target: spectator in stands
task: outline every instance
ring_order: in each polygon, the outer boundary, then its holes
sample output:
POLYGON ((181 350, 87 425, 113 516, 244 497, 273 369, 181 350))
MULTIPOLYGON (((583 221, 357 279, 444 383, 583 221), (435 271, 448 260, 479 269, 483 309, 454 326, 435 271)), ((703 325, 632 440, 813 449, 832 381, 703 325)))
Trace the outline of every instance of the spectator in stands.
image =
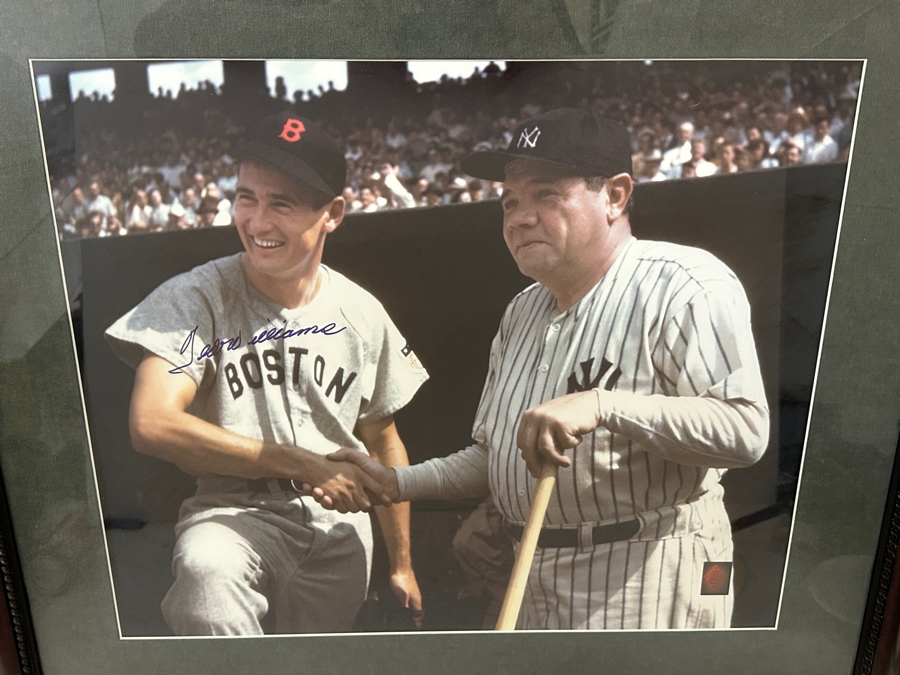
POLYGON ((426 178, 420 178, 414 182, 410 190, 413 197, 415 206, 419 206, 420 207, 428 205, 426 200, 425 193, 430 184, 426 178))
POLYGON ((58 214, 60 213, 59 209, 63 201, 69 195, 72 188, 69 182, 69 177, 62 177, 54 181, 52 191, 52 199, 54 207, 54 211, 58 214))
POLYGON ((748 170, 756 170, 776 167, 779 165, 778 160, 769 156, 768 149, 768 144, 761 138, 757 138, 746 145, 745 150, 748 156, 748 170))
POLYGON ((771 117, 771 129, 768 135, 764 135, 764 139, 769 143, 769 153, 773 156, 778 156, 781 144, 790 137, 786 127, 787 125, 788 115, 783 112, 775 112, 771 117))
POLYGON ((439 206, 444 204, 445 195, 443 191, 435 185, 429 184, 424 192, 425 202, 425 206, 439 206))
POLYGON ((133 194, 127 205, 127 211, 125 224, 129 234, 142 231, 148 231, 150 226, 150 215, 151 209, 148 202, 148 197, 146 191, 138 189, 133 194))
POLYGON ((468 194, 468 182, 462 176, 458 176, 449 181, 447 188, 450 196, 449 203, 465 203, 471 200, 468 194))
POLYGON ((645 175, 644 163, 646 159, 658 151, 656 145, 656 137, 654 132, 648 128, 644 128, 638 134, 638 150, 632 156, 632 166, 634 175, 638 177, 645 175))
POLYGON ((342 195, 345 202, 345 212, 350 213, 357 211, 361 208, 361 203, 358 198, 355 188, 351 185, 347 185, 344 189, 342 195))
POLYGON ((151 231, 162 231, 166 229, 169 221, 169 213, 170 207, 163 202, 160 190, 154 188, 149 195, 149 204, 150 208, 149 219, 149 226, 151 231))
POLYGON ((216 184, 220 195, 227 199, 232 200, 235 194, 237 182, 237 166, 232 162, 226 162, 220 159, 216 164, 216 172, 218 177, 216 184))
POLYGON ((428 152, 427 158, 428 158, 427 164, 419 171, 419 176, 426 179, 430 183, 435 183, 438 174, 442 173, 446 175, 452 169, 452 165, 442 161, 440 154, 436 148, 431 148, 428 152))
POLYGON ((809 123, 806 115, 802 108, 798 108, 791 112, 787 119, 786 125, 787 137, 796 145, 802 149, 806 146, 810 135, 808 129, 809 123))
POLYGON ((80 221, 86 218, 89 213, 84 193, 81 187, 76 185, 68 196, 64 198, 57 212, 57 216, 60 221, 74 226, 80 221))
POLYGON ((214 196, 206 196, 201 199, 199 207, 197 211, 198 218, 197 227, 203 228, 212 227, 219 212, 219 199, 214 196))
POLYGON ((155 180, 156 188, 160 194, 162 203, 168 207, 170 207, 177 201, 177 197, 170 184, 161 174, 157 174, 156 181, 155 180))
POLYGON ((688 121, 684 121, 677 128, 675 136, 674 145, 663 154, 660 170, 670 179, 680 177, 681 173, 681 165, 685 162, 691 160, 691 138, 693 137, 694 127, 692 123, 688 121))
POLYGON ((175 231, 189 228, 184 218, 185 210, 179 202, 175 202, 170 208, 168 214, 168 221, 166 227, 166 231, 175 231))
POLYGON ((659 149, 655 149, 649 154, 644 156, 641 165, 641 174, 635 174, 637 182, 656 182, 666 180, 666 175, 660 170, 660 166, 662 158, 662 154, 659 149))
POLYGON ((795 166, 803 163, 803 150, 798 146, 792 142, 788 141, 784 146, 783 159, 782 166, 795 166))
POLYGON ((348 160, 357 161, 361 159, 364 153, 358 137, 355 134, 348 137, 346 146, 345 157, 348 160))
POLYGON ((838 106, 828 133, 838 144, 839 157, 843 159, 848 158, 842 154, 848 150, 852 140, 853 120, 855 112, 856 100, 846 92, 840 95, 838 106))
POLYGON ((181 185, 181 174, 186 170, 186 165, 180 162, 174 153, 169 153, 166 159, 166 163, 161 167, 158 170, 163 176, 166 181, 171 185, 181 185))
POLYGON ((128 233, 117 213, 107 217, 106 224, 106 231, 108 236, 122 236, 128 233))
POLYGON ((407 143, 407 139, 397 128, 395 123, 392 119, 388 124, 385 136, 385 142, 387 146, 393 150, 403 150, 407 143))
POLYGON ((489 200, 499 199, 502 193, 503 187, 503 183, 498 181, 490 182, 485 198, 489 200))
POLYGON ((111 199, 102 193, 100 185, 97 180, 92 180, 88 187, 88 197, 85 204, 88 212, 96 212, 101 214, 102 218, 101 228, 105 231, 107 230, 107 220, 112 216, 117 215, 117 210, 111 199))
POLYGON ((360 187, 359 200, 361 205, 360 212, 367 213, 371 213, 379 210, 379 206, 377 202, 377 196, 372 185, 367 184, 360 187))
POLYGON ((814 128, 814 135, 809 140, 803 150, 803 162, 807 164, 813 164, 831 162, 838 160, 838 146, 836 142, 829 134, 830 123, 828 117, 822 116, 815 121, 814 128))
POLYGON ((705 140, 701 137, 696 137, 691 140, 691 162, 693 165, 694 175, 697 177, 704 177, 712 175, 716 173, 717 169, 716 165, 705 158, 707 151, 707 146, 705 140))
POLYGON ((189 229, 197 226, 197 215, 195 206, 199 208, 199 200, 195 199, 195 194, 193 188, 187 188, 182 194, 181 198, 172 205, 173 209, 176 203, 182 210, 181 218, 184 222, 185 228, 189 229))
POLYGON ((473 179, 468 184, 467 188, 469 196, 469 201, 474 202, 478 202, 484 200, 485 196, 484 186, 481 180, 473 179))
POLYGON ((202 172, 199 171, 194 173, 193 178, 193 184, 192 186, 201 200, 206 194, 206 190, 208 182, 205 176, 202 172))
POLYGON ((739 168, 735 160, 735 146, 726 142, 722 142, 718 147, 717 159, 718 161, 718 174, 728 174, 738 172, 739 168))
POLYGON ((194 212, 194 220, 196 220, 196 212, 200 205, 200 197, 198 196, 194 187, 187 187, 183 192, 180 201, 186 212, 186 218, 187 220, 188 211, 194 212))
POLYGON ((101 225, 103 217, 99 212, 93 212, 78 220, 75 225, 78 236, 82 238, 97 237, 101 235, 101 225))
POLYGON ((757 126, 753 125, 748 127, 744 131, 745 141, 744 145, 746 146, 749 143, 755 140, 762 140, 762 134, 760 130, 757 126))
POLYGON ((735 162, 740 172, 748 171, 752 169, 752 158, 745 148, 738 146, 734 146, 735 150, 735 162))
POLYGON ((697 177, 696 168, 696 164, 693 160, 689 160, 681 165, 681 171, 680 178, 692 178, 697 177))

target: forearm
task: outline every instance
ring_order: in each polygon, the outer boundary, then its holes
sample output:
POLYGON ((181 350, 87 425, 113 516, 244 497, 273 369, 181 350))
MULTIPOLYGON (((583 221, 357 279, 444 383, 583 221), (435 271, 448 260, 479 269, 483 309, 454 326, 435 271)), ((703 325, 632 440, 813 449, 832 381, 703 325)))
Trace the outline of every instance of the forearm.
POLYGON ((769 434, 769 412, 762 404, 743 400, 722 400, 704 397, 671 397, 659 395, 645 396, 627 393, 598 390, 600 425, 637 443, 643 448, 679 464, 720 468, 733 468, 751 465, 761 457, 767 446, 769 434))
POLYGON ((487 450, 477 445, 473 445, 446 457, 432 459, 414 466, 396 468, 401 500, 408 501, 423 499, 451 499, 482 498, 489 494, 487 450))
POLYGON ((207 422, 187 412, 167 411, 163 414, 131 410, 130 427, 132 443, 137 451, 171 462, 191 474, 212 473, 250 478, 263 477, 305 479, 309 462, 315 459, 309 451, 300 448, 270 443, 242 436, 207 422))
MULTIPOLYGON (((375 513, 382 531, 390 562, 391 572, 411 570, 410 537, 410 508, 408 503, 398 503, 388 507, 375 507, 375 513)), ((407 452, 398 434, 391 418, 359 430, 369 454, 385 467, 399 467, 408 466, 409 462, 407 452)))
POLYGON ((410 538, 410 504, 406 502, 387 507, 376 506, 374 510, 383 534, 389 558, 391 572, 411 569, 410 538))

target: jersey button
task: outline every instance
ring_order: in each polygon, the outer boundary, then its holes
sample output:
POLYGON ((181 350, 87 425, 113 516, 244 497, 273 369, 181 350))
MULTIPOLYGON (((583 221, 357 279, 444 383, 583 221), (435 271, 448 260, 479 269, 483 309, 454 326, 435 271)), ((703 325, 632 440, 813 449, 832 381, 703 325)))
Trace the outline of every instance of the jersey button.
POLYGON ((520 496, 524 496, 526 493, 525 489, 520 488, 518 491, 518 495, 520 496))
POLYGON ((541 366, 540 367, 540 372, 545 373, 549 370, 549 366, 545 364, 541 366))
POLYGON ((552 329, 555 332, 560 330, 560 324, 556 323, 557 324, 553 324, 552 329))

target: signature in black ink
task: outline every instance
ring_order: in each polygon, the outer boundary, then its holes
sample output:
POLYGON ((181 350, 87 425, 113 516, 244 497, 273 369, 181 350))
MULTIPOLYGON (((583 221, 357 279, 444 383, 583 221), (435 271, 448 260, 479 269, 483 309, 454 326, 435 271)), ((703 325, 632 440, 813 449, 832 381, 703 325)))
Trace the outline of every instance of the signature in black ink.
MULTIPOLYGON (((283 340, 300 335, 319 334, 331 336, 346 330, 346 326, 339 329, 333 321, 322 326, 315 325, 293 329, 288 329, 286 320, 283 326, 279 328, 264 329, 250 339, 248 343, 253 345, 274 340, 283 340)), ((198 361, 215 356, 224 350, 232 351, 242 346, 242 337, 240 332, 235 336, 225 339, 215 338, 211 344, 205 344, 196 359, 198 361)), ((189 360, 186 364, 173 368, 169 372, 173 374, 181 373, 186 368, 194 363, 194 343, 199 326, 195 326, 188 334, 180 350, 182 356, 189 352, 189 360)))
MULTIPOLYGON (((199 361, 205 358, 209 358, 213 357, 225 349, 230 351, 236 349, 242 345, 242 337, 240 331, 236 336, 226 339, 215 338, 211 344, 205 344, 202 348, 199 355, 196 360, 199 361)), ((194 342, 199 325, 194 327, 188 334, 180 350, 180 354, 183 355, 189 351, 190 355, 190 360, 185 364, 172 369, 168 372, 172 374, 176 374, 180 373, 194 362, 194 342)))
POLYGON ((248 344, 257 344, 271 340, 286 339, 299 335, 315 334, 334 335, 339 333, 346 329, 346 326, 336 330, 336 324, 333 322, 320 326, 314 325, 296 329, 287 329, 286 320, 281 328, 263 329, 259 334, 252 337, 248 344))

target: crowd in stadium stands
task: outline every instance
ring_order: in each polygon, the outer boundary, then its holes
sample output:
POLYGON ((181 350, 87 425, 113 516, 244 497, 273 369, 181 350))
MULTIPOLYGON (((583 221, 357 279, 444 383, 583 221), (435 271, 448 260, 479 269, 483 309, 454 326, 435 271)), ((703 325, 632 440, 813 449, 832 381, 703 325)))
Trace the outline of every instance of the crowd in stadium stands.
MULTIPOLYGON (((287 108, 324 123, 327 130, 344 144, 349 176, 344 194, 350 213, 497 199, 501 185, 472 179, 459 170, 459 160, 474 149, 507 147, 518 122, 546 109, 580 105, 625 123, 632 133, 634 175, 637 182, 681 179, 847 159, 862 71, 858 64, 834 62, 764 62, 746 66, 692 62, 600 63, 586 64, 542 63, 510 73, 492 65, 466 79, 448 79, 422 85, 408 78, 380 97, 369 92, 320 87, 318 92, 296 92, 290 101, 283 81, 277 82, 274 96, 262 91, 255 102, 240 98, 243 113, 251 107, 258 116, 287 108)), ((232 224, 231 209, 237 176, 231 147, 242 127, 225 93, 207 82, 198 89, 148 96, 139 131, 126 133, 117 121, 116 100, 81 96, 75 101, 76 151, 74 162, 62 169, 51 164, 51 181, 60 237, 110 236, 232 224)))

